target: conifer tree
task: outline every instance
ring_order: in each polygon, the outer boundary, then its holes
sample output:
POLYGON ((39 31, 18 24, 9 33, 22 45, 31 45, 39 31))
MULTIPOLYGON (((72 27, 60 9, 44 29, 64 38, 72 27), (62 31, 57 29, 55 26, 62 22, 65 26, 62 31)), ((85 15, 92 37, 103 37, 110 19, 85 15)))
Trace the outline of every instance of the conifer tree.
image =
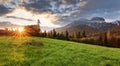
POLYGON ((108 46, 108 42, 107 33, 106 31, 104 34, 104 41, 103 41, 105 46, 108 46))
POLYGON ((53 38, 57 37, 56 36, 56 32, 54 28, 53 30, 53 38))
POLYGON ((98 44, 101 45, 103 45, 103 36, 101 32, 98 39, 98 44))
POLYGON ((86 37, 86 32, 84 31, 83 30, 82 37, 86 37))
POLYGON ((81 38, 81 33, 79 32, 76 33, 76 38, 81 38))
POLYGON ((65 36, 68 41, 69 39, 69 33, 66 29, 65 36))

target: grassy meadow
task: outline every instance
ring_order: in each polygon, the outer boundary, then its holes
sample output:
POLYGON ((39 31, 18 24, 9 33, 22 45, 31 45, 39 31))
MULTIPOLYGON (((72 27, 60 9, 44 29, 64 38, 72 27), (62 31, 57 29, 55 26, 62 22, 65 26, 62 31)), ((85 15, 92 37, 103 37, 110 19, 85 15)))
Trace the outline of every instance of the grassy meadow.
POLYGON ((0 66, 120 66, 120 49, 116 48, 110 48, 98 46, 85 44, 81 43, 72 42, 68 41, 60 40, 46 38, 34 37, 7 37, 4 36, 0 37, 0 66))

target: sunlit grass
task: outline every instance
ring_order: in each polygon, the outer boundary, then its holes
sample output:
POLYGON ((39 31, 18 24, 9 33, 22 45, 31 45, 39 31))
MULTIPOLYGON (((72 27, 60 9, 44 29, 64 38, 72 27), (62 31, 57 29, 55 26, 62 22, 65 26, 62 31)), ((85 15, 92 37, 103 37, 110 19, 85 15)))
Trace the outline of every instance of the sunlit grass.
POLYGON ((53 39, 46 38, 32 37, 20 37, 22 38, 16 37, 0 37, 0 66, 119 66, 120 64, 120 49, 114 48, 110 48, 97 46, 77 43, 73 42, 66 41, 53 39), (42 41, 43 45, 37 45, 41 43, 42 41))

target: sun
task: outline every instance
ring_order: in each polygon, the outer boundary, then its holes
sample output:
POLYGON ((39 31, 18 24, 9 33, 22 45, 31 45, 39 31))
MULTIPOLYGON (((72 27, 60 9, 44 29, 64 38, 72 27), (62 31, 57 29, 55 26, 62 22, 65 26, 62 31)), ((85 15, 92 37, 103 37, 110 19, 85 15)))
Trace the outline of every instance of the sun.
POLYGON ((18 30, 19 32, 23 32, 24 30, 24 28, 23 27, 19 27, 18 30))

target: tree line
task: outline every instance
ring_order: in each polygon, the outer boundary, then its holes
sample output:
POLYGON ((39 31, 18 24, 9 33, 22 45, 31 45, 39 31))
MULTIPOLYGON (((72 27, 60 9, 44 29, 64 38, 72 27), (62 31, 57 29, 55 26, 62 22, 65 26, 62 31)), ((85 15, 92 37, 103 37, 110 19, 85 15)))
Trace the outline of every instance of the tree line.
MULTIPOLYGON (((77 32, 73 33, 75 34, 70 34, 68 30, 64 31, 66 32, 61 32, 61 33, 56 31, 55 29, 52 30, 48 32, 44 31, 45 32, 40 32, 37 30, 32 30, 34 29, 30 30, 28 31, 30 32, 25 31, 24 33, 26 37, 26 35, 31 36, 43 37, 57 39, 71 41, 83 43, 91 44, 104 46, 111 47, 115 47, 120 48, 120 37, 119 37, 112 35, 112 33, 110 31, 104 32, 99 33, 96 37, 92 36, 88 36, 86 32, 87 31, 77 32)), ((0 30, 0 35, 11 36, 15 36, 17 32, 18 33, 20 32, 16 31, 10 31, 6 29, 7 30, 0 30)))
POLYGON ((120 46, 120 37, 112 36, 109 31, 105 32, 102 32, 97 35, 97 37, 90 36, 92 37, 87 36, 87 33, 85 31, 81 32, 75 32, 74 34, 70 34, 68 30, 67 30, 64 32, 58 33, 60 32, 58 32, 54 29, 48 32, 45 31, 39 35, 42 37, 45 37, 50 38, 64 40, 73 41, 83 43, 91 44, 103 46, 110 47, 114 47, 119 48, 120 46))

